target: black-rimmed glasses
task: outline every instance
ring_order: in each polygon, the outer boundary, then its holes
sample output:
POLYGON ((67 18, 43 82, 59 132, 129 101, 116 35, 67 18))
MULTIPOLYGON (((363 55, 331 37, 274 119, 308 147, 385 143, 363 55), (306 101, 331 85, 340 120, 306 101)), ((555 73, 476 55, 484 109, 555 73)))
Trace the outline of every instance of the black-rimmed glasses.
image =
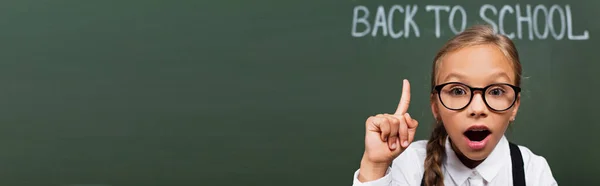
POLYGON ((491 84, 482 88, 475 88, 459 82, 450 82, 435 86, 434 89, 438 94, 438 98, 445 107, 451 110, 461 110, 467 107, 471 102, 475 91, 482 91, 482 97, 487 107, 494 111, 504 111, 510 109, 516 101, 518 93, 522 90, 519 87, 509 84, 503 83, 491 84))

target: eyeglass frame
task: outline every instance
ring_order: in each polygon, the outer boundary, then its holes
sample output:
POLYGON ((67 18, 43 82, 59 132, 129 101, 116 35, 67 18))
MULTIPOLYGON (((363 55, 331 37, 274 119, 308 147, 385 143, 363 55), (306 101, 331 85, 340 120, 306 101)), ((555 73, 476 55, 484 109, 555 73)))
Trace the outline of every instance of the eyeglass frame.
POLYGON ((507 110, 513 107, 516 102, 518 98, 518 94, 521 92, 521 88, 517 86, 511 84, 505 83, 496 83, 488 85, 482 88, 476 87, 472 87, 464 83, 458 82, 449 82, 445 83, 434 86, 433 90, 437 95, 438 93, 438 98, 444 107, 445 107, 450 110, 462 110, 469 106, 472 101, 475 94, 475 91, 481 91, 482 93, 481 95, 484 102, 487 107, 492 110, 496 112, 506 111, 507 110), (446 106, 442 100, 440 92, 444 86, 448 85, 450 84, 458 84, 463 85, 468 88, 471 93, 469 101, 465 106, 458 109, 453 109, 446 106), (515 97, 512 102, 510 106, 505 109, 501 110, 498 110, 491 107, 488 103, 485 97, 485 92, 486 94, 487 89, 493 86, 497 86, 500 85, 506 85, 510 87, 514 90, 515 94, 515 97))

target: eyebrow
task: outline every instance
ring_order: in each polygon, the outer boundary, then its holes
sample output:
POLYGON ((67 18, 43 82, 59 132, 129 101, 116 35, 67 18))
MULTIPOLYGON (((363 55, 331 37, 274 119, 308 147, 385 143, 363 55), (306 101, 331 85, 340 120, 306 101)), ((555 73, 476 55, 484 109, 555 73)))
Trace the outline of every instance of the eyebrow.
MULTIPOLYGON (((504 79, 509 81, 507 82, 501 82, 504 83, 512 83, 512 79, 503 71, 497 71, 490 74, 491 77, 495 77, 494 80, 497 83, 501 83, 497 81, 499 80, 498 79, 504 78, 504 79)), ((455 78, 461 80, 467 79, 465 75, 458 73, 453 72, 446 76, 446 77, 443 82, 447 82, 450 79, 455 78)))

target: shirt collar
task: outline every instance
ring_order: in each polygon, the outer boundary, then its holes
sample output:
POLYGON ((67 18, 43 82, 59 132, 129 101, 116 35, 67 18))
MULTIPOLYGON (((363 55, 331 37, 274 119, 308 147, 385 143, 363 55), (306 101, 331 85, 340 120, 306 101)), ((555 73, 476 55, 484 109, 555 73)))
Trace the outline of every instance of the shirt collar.
POLYGON ((510 156, 507 139, 503 135, 499 142, 496 146, 491 153, 483 162, 473 169, 468 168, 460 161, 450 145, 450 141, 448 137, 446 139, 445 149, 447 158, 444 165, 451 177, 457 185, 461 185, 472 175, 473 171, 477 171, 488 183, 494 178, 502 167, 506 165, 505 159, 510 156))

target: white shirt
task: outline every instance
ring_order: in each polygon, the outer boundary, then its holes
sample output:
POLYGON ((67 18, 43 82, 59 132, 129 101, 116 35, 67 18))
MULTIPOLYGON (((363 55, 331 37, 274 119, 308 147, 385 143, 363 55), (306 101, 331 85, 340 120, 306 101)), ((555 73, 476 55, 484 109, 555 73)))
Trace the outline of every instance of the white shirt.
MULTIPOLYGON (((446 159, 443 163, 442 170, 444 174, 444 185, 449 186, 513 186, 512 171, 512 164, 510 154, 510 150, 507 139, 503 136, 497 145, 488 157, 479 165, 473 169, 468 168, 460 161, 447 140, 445 145, 446 159)), ((359 170, 355 171, 354 176, 353 186, 419 186, 423 177, 424 167, 424 162, 426 155, 426 140, 420 140, 413 143, 393 161, 392 167, 388 169, 385 176, 379 179, 363 183, 360 182, 357 178, 359 170)), ((558 185, 553 176, 550 168, 545 158, 537 155, 525 147, 519 146, 523 158, 526 186, 556 186, 558 185)))

